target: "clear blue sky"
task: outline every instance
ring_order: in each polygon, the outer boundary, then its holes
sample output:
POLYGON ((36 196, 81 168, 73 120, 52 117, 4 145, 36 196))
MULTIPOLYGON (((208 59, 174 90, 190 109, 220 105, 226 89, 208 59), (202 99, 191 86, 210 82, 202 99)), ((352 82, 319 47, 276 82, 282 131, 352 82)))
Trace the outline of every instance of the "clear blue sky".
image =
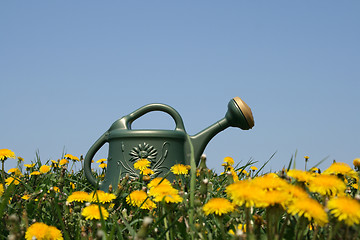
MULTIPOLYGON (((78 156, 85 155, 92 144, 119 118, 148 103, 165 103, 175 108, 182 115, 188 135, 193 135, 222 118, 226 112, 228 100, 238 95, 252 108, 256 126, 247 132, 231 127, 218 134, 205 149, 209 167, 220 173, 223 157, 230 156, 236 161, 244 163, 251 158, 258 162, 256 166, 261 166, 276 152, 266 169, 280 170, 297 150, 297 168, 304 169, 303 156, 308 155, 310 166, 329 156, 321 166, 327 168, 334 159, 351 165, 354 158, 360 157, 360 14, 360 1, 241 1, 80 1, 0 1, 0 79, 1 83, 0 148, 9 148, 28 163, 35 159, 35 151, 39 149, 42 162, 60 158, 63 151, 78 156)), ((133 123, 134 128, 157 128, 172 129, 174 125, 171 117, 162 113, 151 113, 133 123)), ((107 157, 106 145, 96 157, 107 157)), ((14 161, 6 161, 6 169, 14 166, 14 161)))

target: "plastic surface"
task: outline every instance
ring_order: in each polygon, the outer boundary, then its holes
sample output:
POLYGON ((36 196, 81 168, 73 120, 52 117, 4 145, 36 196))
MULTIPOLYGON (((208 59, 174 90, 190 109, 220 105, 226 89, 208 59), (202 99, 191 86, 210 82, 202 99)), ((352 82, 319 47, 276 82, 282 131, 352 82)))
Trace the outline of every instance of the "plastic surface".
MULTIPOLYGON (((169 173, 171 167, 178 163, 190 165, 190 140, 193 145, 196 164, 199 165, 200 157, 209 141, 218 133, 230 126, 234 127, 238 127, 244 130, 250 129, 254 126, 254 122, 251 110, 238 96, 230 100, 225 117, 215 123, 197 134, 193 136, 188 136, 185 130, 182 118, 176 110, 169 106, 164 104, 150 104, 142 107, 114 122, 110 128, 92 145, 85 157, 84 164, 85 175, 91 184, 95 185, 99 184, 100 189, 106 192, 111 184, 115 190, 120 179, 126 175, 133 177, 140 177, 140 171, 134 168, 134 163, 141 159, 147 159, 149 162, 148 167, 154 171, 152 177, 157 176, 163 176, 169 173), (176 125, 174 130, 131 130, 131 123, 150 111, 160 111, 168 113, 173 119, 176 125), (107 168, 104 181, 100 183, 98 183, 91 171, 91 161, 99 149, 108 141, 109 145, 107 168)), ((175 178, 171 173, 167 178, 172 179, 175 178)))

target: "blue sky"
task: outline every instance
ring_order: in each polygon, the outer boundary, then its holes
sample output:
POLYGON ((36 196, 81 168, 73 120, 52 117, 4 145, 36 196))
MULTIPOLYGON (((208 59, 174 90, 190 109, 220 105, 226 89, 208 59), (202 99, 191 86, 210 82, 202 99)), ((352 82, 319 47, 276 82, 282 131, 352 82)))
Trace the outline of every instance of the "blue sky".
MULTIPOLYGON (((35 159, 35 152, 39 150, 42 162, 60 158, 63 151, 78 156, 85 155, 90 147, 110 126, 114 121, 142 106, 151 103, 164 103, 173 107, 181 114, 188 134, 193 135, 224 117, 229 99, 239 96, 252 108, 256 126, 248 132, 230 127, 213 138, 205 150, 209 167, 220 173, 223 157, 232 156, 236 162, 259 161, 255 165, 259 167, 276 151, 275 157, 267 164, 266 170, 278 170, 287 165, 292 155, 297 151, 296 168, 304 169, 303 156, 309 155, 309 167, 327 157, 321 167, 326 168, 335 160, 352 164, 353 159, 360 157, 360 115, 359 111, 360 69, 360 1, 135 1, 0 1, 0 75, 1 87, 0 148, 9 148, 28 163, 35 159)), ((164 113, 152 112, 135 121, 133 127, 139 129, 151 128, 174 129, 173 119, 164 113)), ((107 150, 105 145, 95 157, 106 157, 107 150)), ((5 168, 14 167, 14 162, 9 160, 5 168)))

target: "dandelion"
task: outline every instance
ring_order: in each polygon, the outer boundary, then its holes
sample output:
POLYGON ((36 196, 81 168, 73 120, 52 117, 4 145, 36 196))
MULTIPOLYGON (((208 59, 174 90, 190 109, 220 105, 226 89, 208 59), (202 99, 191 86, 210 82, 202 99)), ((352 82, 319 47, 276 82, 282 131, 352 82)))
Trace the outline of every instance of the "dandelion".
POLYGON ((164 184, 170 186, 171 186, 171 185, 170 181, 165 178, 159 177, 155 178, 146 186, 150 189, 159 185, 160 184, 164 184))
POLYGON ((103 169, 107 167, 107 164, 106 163, 102 163, 98 166, 103 169))
POLYGON ((141 171, 146 169, 146 168, 150 167, 150 161, 149 161, 146 159, 140 159, 134 163, 134 168, 141 171))
POLYGON ((15 159, 16 157, 14 153, 15 152, 10 151, 12 150, 6 149, 0 149, 0 159, 1 161, 5 161, 6 159, 11 158, 15 159))
POLYGON ((2 196, 4 192, 4 188, 3 184, 0 183, 0 196, 2 196))
POLYGON ((41 173, 45 173, 49 172, 51 168, 49 167, 51 166, 43 165, 39 168, 39 170, 41 173))
POLYGON ((353 161, 353 165, 357 168, 360 168, 360 158, 355 158, 353 161))
POLYGON ((288 185, 289 185, 286 181, 281 178, 280 178, 275 174, 270 174, 272 173, 268 174, 255 178, 252 180, 253 184, 257 185, 258 188, 268 191, 274 190, 278 190, 287 189, 288 185))
POLYGON ((273 190, 271 191, 267 191, 265 195, 265 198, 258 199, 257 202, 257 206, 265 207, 272 206, 281 206, 285 209, 285 205, 289 203, 292 199, 290 192, 281 190, 273 190))
MULTIPOLYGON (((239 231, 243 233, 246 233, 246 224, 237 224, 239 225, 235 226, 235 232, 238 232, 239 231)), ((231 229, 227 232, 231 235, 235 235, 234 231, 231 229)))
POLYGON ((224 160, 225 165, 224 163, 223 166, 228 165, 233 165, 234 163, 234 162, 233 158, 229 157, 225 157, 224 160))
POLYGON ((28 240, 34 240, 32 239, 42 240, 46 239, 47 235, 48 226, 46 224, 39 222, 35 222, 37 223, 32 224, 27 230, 25 234, 25 239, 28 240))
POLYGON ((13 177, 10 177, 6 179, 5 180, 6 185, 10 185, 12 183, 16 185, 18 185, 20 183, 17 179, 13 177))
POLYGON ((213 198, 209 200, 202 208, 205 214, 205 215, 214 214, 220 216, 224 214, 230 213, 230 212, 234 211, 235 207, 230 201, 224 198, 213 198))
POLYGON ((176 175, 184 175, 188 174, 189 169, 188 168, 186 165, 180 164, 175 164, 177 165, 173 165, 170 170, 171 170, 172 173, 176 175))
POLYGON ((295 179, 299 182, 305 182, 305 183, 309 182, 312 177, 313 177, 311 173, 306 171, 294 169, 292 169, 287 172, 287 175, 295 179))
POLYGON ((34 171, 30 173, 30 176, 39 175, 41 175, 41 172, 37 171, 34 171))
POLYGON ((239 206, 245 205, 246 207, 250 207, 255 206, 256 203, 258 203, 259 199, 265 198, 265 193, 256 185, 251 182, 251 180, 242 180, 237 182, 236 182, 226 187, 225 191, 234 204, 238 205, 239 206))
POLYGON ((358 175, 348 164, 340 162, 334 162, 330 167, 323 172, 323 174, 333 174, 337 175, 338 174, 354 178, 358 180, 358 175))
POLYGON ((126 197, 126 202, 130 205, 134 206, 139 207, 142 209, 146 209, 150 210, 151 209, 156 208, 156 204, 148 198, 148 196, 146 193, 146 192, 140 190, 136 190, 132 192, 126 197))
POLYGON ((309 183, 308 187, 311 192, 316 192, 322 195, 334 195, 338 193, 344 193, 346 186, 344 182, 340 179, 337 177, 333 175, 324 175, 322 174, 311 179, 309 183))
POLYGON ((108 160, 104 158, 101 158, 103 159, 99 159, 99 160, 95 162, 98 163, 102 163, 108 160))
POLYGON ((116 199, 116 195, 115 195, 111 193, 105 193, 105 192, 101 190, 97 190, 97 191, 90 194, 91 197, 92 195, 92 202, 98 202, 102 203, 102 204, 111 202, 112 200, 116 199))
POLYGON ((12 173, 16 176, 19 176, 23 174, 21 172, 20 169, 16 168, 12 168, 8 170, 8 173, 12 173))
POLYGON ((71 203, 71 202, 75 201, 76 202, 89 202, 91 199, 90 195, 86 192, 80 191, 76 191, 74 192, 67 198, 67 202, 71 203))
POLYGON ((356 200, 352 198, 345 196, 341 196, 343 197, 338 197, 330 199, 328 202, 327 206, 332 214, 340 221, 344 221, 346 225, 351 226, 355 224, 359 224, 360 222, 360 203, 356 200))
POLYGON ((303 199, 298 199, 288 206, 287 210, 289 214, 302 216, 306 218, 310 221, 314 220, 313 221, 320 226, 324 226, 328 221, 327 213, 325 211, 323 207, 320 203, 315 200, 311 198, 301 198, 303 199))
POLYGON ((70 154, 67 154, 63 157, 65 158, 72 159, 70 160, 76 161, 80 161, 79 158, 70 154))
POLYGON ((146 176, 154 174, 154 171, 148 168, 145 169, 140 172, 141 174, 146 176))
POLYGON ((250 169, 254 171, 256 171, 258 168, 255 166, 251 166, 250 169))
POLYGON ((167 203, 179 203, 183 201, 182 197, 178 195, 178 190, 174 188, 170 185, 164 184, 160 184, 159 186, 153 187, 149 190, 149 196, 153 197, 154 198, 153 201, 158 202, 160 202, 164 200, 167 203))
POLYGON ((91 219, 89 220, 95 219, 100 220, 102 214, 103 219, 105 220, 108 218, 109 214, 107 210, 104 207, 96 205, 97 204, 91 204, 83 209, 81 213, 85 218, 87 220, 91 219), (100 216, 100 212, 101 210, 101 215, 100 216), (99 209, 100 207, 100 211, 99 209))
POLYGON ((292 200, 306 198, 310 197, 309 196, 309 194, 302 188, 298 186, 290 185, 289 185, 287 190, 292 197, 292 200))
POLYGON ((25 160, 21 157, 17 157, 19 162, 23 162, 25 160))
POLYGON ((59 166, 62 166, 67 164, 70 162, 66 159, 61 159, 59 162, 59 166))
POLYGON ((46 240, 63 240, 63 238, 62 234, 60 230, 53 226, 48 226, 47 233, 47 235, 46 240))
POLYGON ((30 199, 30 195, 26 194, 24 194, 21 198, 25 200, 26 200, 30 199))
POLYGON ((30 169, 34 167, 35 165, 35 163, 31 164, 24 164, 24 166, 28 169, 30 169))

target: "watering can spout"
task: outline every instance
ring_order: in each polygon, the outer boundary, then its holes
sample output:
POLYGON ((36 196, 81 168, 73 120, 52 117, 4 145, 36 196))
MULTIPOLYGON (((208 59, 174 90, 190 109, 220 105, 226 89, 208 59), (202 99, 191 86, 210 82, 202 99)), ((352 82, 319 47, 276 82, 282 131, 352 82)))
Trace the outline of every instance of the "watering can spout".
POLYGON ((225 117, 197 134, 193 136, 190 136, 191 142, 194 147, 194 155, 196 164, 197 166, 200 160, 200 157, 210 140, 217 134, 225 129, 229 127, 238 127, 242 129, 242 130, 246 130, 251 129, 254 125, 254 119, 250 108, 240 97, 232 98, 228 104, 228 110, 225 115, 225 117))

